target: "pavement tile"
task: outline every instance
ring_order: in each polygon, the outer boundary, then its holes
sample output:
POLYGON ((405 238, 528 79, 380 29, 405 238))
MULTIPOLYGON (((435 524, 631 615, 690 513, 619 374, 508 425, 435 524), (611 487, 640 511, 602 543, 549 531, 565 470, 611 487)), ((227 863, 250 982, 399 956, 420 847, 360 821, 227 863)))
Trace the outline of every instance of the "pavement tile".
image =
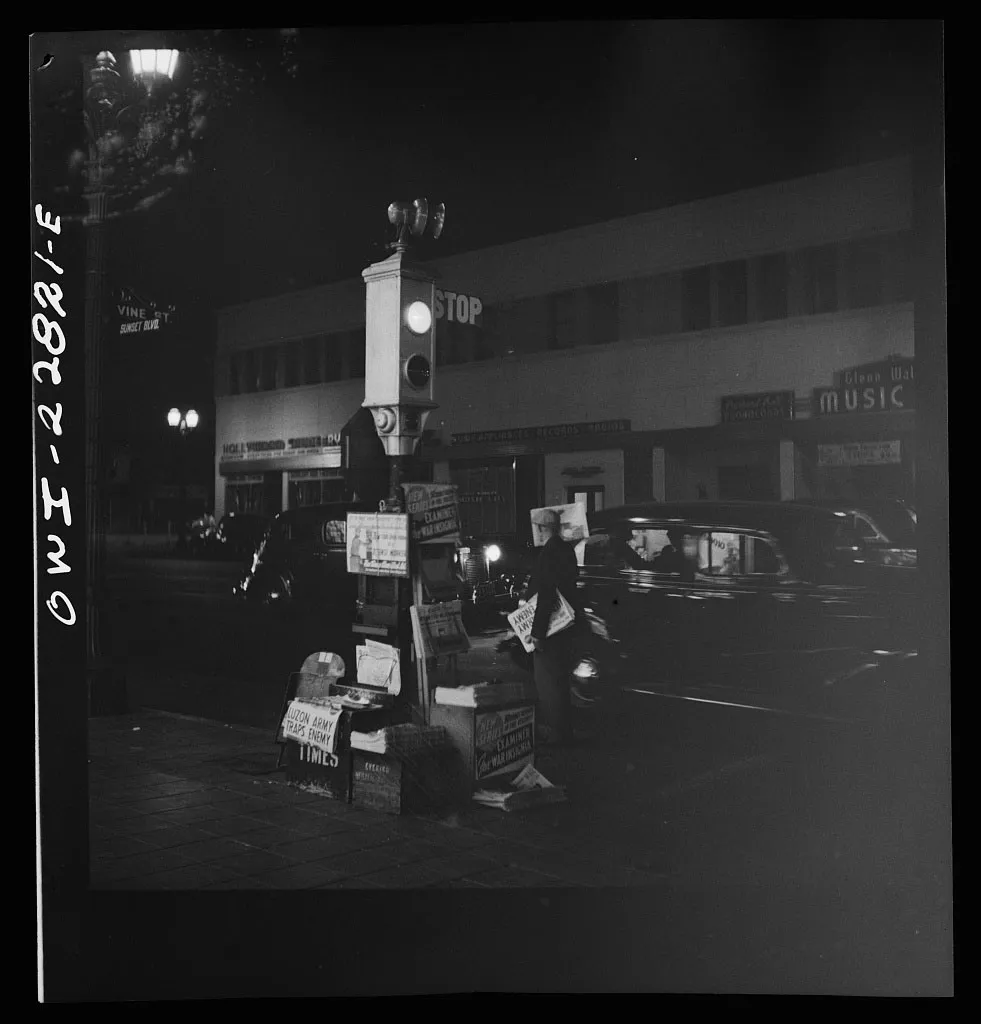
POLYGON ((270 804, 261 798, 236 794, 228 794, 228 799, 223 798, 219 800, 213 801, 214 805, 220 807, 223 814, 236 815, 245 815, 255 811, 264 811, 270 804))
POLYGON ((342 874, 355 877, 392 868, 398 866, 398 857, 392 851, 375 849, 364 849, 351 851, 327 858, 322 862, 326 866, 336 870, 342 874))
POLYGON ((244 875, 256 875, 290 865, 290 861, 269 851, 245 847, 243 853, 227 856, 222 859, 223 865, 244 875))
POLYGON ((260 890, 268 888, 257 877, 251 876, 237 876, 225 880, 212 883, 202 887, 206 891, 243 890, 260 890))
POLYGON ((158 849, 175 848, 189 843, 212 838, 211 834, 198 827, 177 824, 173 824, 164 828, 152 830, 135 837, 144 843, 158 849))
POLYGON ((150 852, 155 849, 155 845, 139 839, 121 835, 116 835, 109 837, 90 838, 90 855, 93 859, 108 860, 128 856, 132 854, 150 852))
POLYGON ((158 849, 145 853, 140 853, 118 858, 100 864, 100 876, 109 879, 119 880, 127 878, 146 878, 156 872, 186 866, 190 861, 176 850, 158 849))
POLYGON ((502 868, 479 874, 476 879, 483 886, 494 888, 506 888, 553 887, 555 881, 537 872, 515 868, 502 868))
POLYGON ((202 820, 198 823, 194 827, 209 835, 224 836, 240 836, 249 835, 268 828, 263 823, 246 815, 232 814, 226 817, 220 816, 202 820))
POLYGON ((262 886, 272 889, 310 889, 317 888, 329 883, 337 882, 345 877, 342 873, 319 864, 305 863, 307 864, 295 864, 253 876, 262 886))
POLYGON ((167 824, 175 824, 196 825, 208 821, 220 819, 222 816, 217 808, 211 805, 199 805, 196 806, 163 811, 147 816, 167 824))
MULTIPOLYGON (((153 832, 165 829, 179 823, 152 815, 143 815, 111 822, 108 827, 116 834, 127 835, 135 837, 148 836, 153 832)), ((90 828, 94 824, 90 818, 90 828)))
POLYGON ((245 846, 258 849, 272 850, 281 845, 293 842, 300 838, 311 838, 301 833, 292 832, 281 826, 264 826, 259 828, 236 834, 235 837, 245 846))
POLYGON ((369 890, 380 891, 381 887, 361 877, 346 877, 335 881, 315 886, 315 888, 328 891, 337 890, 369 890))
POLYGON ((331 836, 316 836, 291 840, 277 845, 273 848, 277 855, 284 856, 295 862, 307 862, 320 861, 337 853, 346 851, 339 849, 331 836))
POLYGON ((232 881, 241 877, 221 863, 196 863, 183 867, 159 872, 146 879, 147 886, 168 890, 198 890, 206 888, 216 883, 232 881))
POLYGON ((250 848, 232 839, 225 837, 208 837, 190 842, 179 847, 179 852, 185 857, 198 863, 214 862, 223 860, 227 857, 239 855, 250 851, 250 848))

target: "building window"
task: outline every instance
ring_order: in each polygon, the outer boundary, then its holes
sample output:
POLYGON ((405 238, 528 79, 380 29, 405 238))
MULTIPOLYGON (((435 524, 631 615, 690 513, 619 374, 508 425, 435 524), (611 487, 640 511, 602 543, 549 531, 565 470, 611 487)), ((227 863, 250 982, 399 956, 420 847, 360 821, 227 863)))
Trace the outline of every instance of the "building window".
POLYGON ((803 284, 803 312, 807 314, 817 314, 833 312, 839 308, 838 303, 837 274, 838 251, 835 245, 826 245, 804 249, 801 254, 804 279, 803 284))
POLYGON ((884 261, 883 256, 883 245, 881 239, 859 239, 846 244, 844 254, 844 263, 847 307, 855 309, 879 305, 882 301, 884 261))
POLYGON ((284 387, 294 387, 300 385, 302 381, 302 344, 298 342, 293 342, 285 345, 284 360, 284 387))
POLYGON ((256 351, 251 349, 245 351, 242 355, 242 393, 252 393, 258 390, 258 377, 256 351))
POLYGON ((366 339, 365 332, 361 329, 350 331, 347 338, 348 356, 348 374, 350 378, 364 378, 366 371, 366 339))
POLYGON ((472 329, 468 325, 441 320, 437 322, 435 341, 437 366, 456 364, 465 362, 467 357, 467 339, 466 332, 472 329))
POLYGON ((576 326, 575 306, 576 292, 570 291, 549 296, 550 312, 550 321, 548 337, 548 348, 553 349, 566 349, 574 346, 576 341, 576 326))
POLYGON ((756 286, 756 320, 763 321, 786 318, 788 309, 788 278, 787 257, 785 253, 775 253, 762 256, 757 263, 756 286))
POLYGON ((278 350, 278 346, 268 346, 260 350, 260 376, 258 389, 263 391, 274 390, 276 386, 276 374, 278 350))
POLYGON ((347 341, 347 333, 329 335, 323 339, 324 347, 324 365, 323 382, 333 382, 342 379, 343 373, 343 366, 344 346, 347 341))
POLYGON ((304 338, 302 343, 303 353, 303 384, 313 384, 320 383, 322 379, 321 359, 322 351, 322 340, 320 336, 304 338))
POLYGON ((240 385, 242 373, 242 362, 241 353, 234 352, 230 354, 229 365, 229 394, 236 395, 240 393, 240 385))
POLYGON ((708 267, 700 267, 684 271, 682 275, 682 331, 695 331, 707 329, 710 325, 710 275, 708 267))
POLYGON ((588 316, 588 342, 592 344, 608 344, 618 340, 618 283, 613 282, 591 287, 587 290, 588 316))
POLYGON ((747 323, 747 263, 741 260, 724 263, 717 266, 718 304, 718 321, 720 326, 731 326, 747 323))

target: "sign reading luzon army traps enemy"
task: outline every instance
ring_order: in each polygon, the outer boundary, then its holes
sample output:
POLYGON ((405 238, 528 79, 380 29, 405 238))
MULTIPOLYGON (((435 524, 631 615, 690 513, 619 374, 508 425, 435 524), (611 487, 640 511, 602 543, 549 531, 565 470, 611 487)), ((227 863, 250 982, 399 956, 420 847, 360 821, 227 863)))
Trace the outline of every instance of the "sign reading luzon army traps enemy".
POLYGON ((412 483, 403 485, 406 502, 406 509, 410 518, 411 539, 415 542, 447 542, 460 538, 460 526, 457 496, 457 487, 453 485, 412 483))
POLYGON ((534 705, 526 704, 515 708, 482 712, 477 712, 475 727, 475 778, 478 780, 518 770, 534 761, 534 705))

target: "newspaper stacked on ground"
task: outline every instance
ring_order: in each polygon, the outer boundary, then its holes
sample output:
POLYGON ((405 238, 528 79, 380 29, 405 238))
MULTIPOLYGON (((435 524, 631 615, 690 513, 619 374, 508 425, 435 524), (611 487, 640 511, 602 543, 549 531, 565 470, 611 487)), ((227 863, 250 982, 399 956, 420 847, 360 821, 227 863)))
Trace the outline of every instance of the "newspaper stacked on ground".
POLYGON ((406 723, 391 726, 371 732, 365 733, 355 731, 351 733, 350 742, 353 749, 382 755, 393 754, 408 757, 438 749, 446 744, 446 732, 444 728, 406 723))
POLYGON ((474 792, 472 800, 483 805, 509 811, 562 802, 566 800, 564 787, 554 785, 532 765, 527 765, 512 781, 509 787, 504 789, 482 789, 474 792))
POLYGON ((525 700, 533 700, 537 697, 532 685, 521 682, 483 682, 459 687, 435 687, 434 700, 436 704, 473 708, 490 707, 525 700))

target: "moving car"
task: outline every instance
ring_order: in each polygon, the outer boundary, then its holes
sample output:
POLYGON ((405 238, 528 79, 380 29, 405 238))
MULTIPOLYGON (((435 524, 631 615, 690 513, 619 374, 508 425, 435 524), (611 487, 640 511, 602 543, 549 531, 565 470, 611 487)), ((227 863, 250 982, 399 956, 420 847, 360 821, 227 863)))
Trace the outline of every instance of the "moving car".
POLYGON ((377 506, 366 503, 334 503, 287 510, 275 516, 254 553, 251 563, 234 591, 238 596, 267 603, 284 604, 293 601, 317 601, 329 606, 335 606, 356 600, 357 577, 346 570, 346 524, 348 512, 377 512, 377 506))
POLYGON ((915 565, 917 560, 916 513, 908 504, 896 499, 807 499, 802 503, 831 510, 844 520, 839 531, 839 545, 857 555, 877 562, 911 565, 915 565))
POLYGON ((486 535, 466 538, 461 544, 457 553, 461 590, 465 617, 471 622, 491 620, 515 609, 521 592, 527 584, 535 559, 535 552, 531 545, 505 535, 486 535))
POLYGON ((588 608, 606 624, 624 660, 631 685, 663 692, 694 694, 741 702, 826 711, 857 696, 854 669, 891 652, 915 650, 915 566, 871 561, 842 542, 845 519, 835 510, 797 503, 701 502, 675 504, 654 503, 607 510, 592 515, 579 584, 588 608))

